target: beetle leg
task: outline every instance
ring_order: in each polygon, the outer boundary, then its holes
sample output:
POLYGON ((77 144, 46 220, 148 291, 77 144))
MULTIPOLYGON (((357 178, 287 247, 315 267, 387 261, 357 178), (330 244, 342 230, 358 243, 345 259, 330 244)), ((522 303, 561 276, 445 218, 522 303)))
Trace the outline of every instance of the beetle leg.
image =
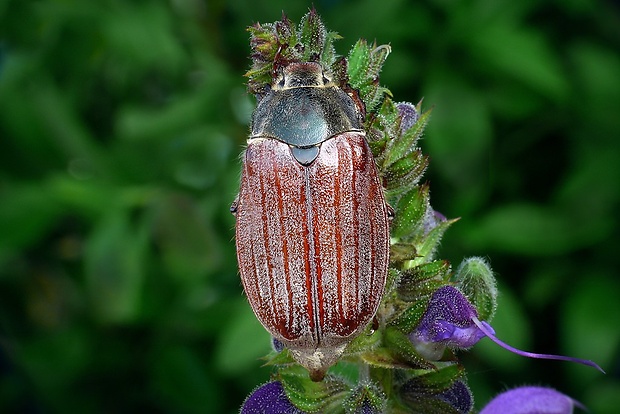
POLYGON ((374 315, 372 321, 372 332, 371 334, 378 330, 380 326, 379 320, 378 319, 376 315, 374 315))
POLYGON ((237 211, 238 207, 239 199, 239 195, 237 195, 232 203, 230 207, 230 212, 234 215, 232 216, 236 216, 237 211))
POLYGON ((386 206, 388 219, 390 222, 394 219, 395 215, 395 211, 394 210, 390 205, 386 203, 386 206))

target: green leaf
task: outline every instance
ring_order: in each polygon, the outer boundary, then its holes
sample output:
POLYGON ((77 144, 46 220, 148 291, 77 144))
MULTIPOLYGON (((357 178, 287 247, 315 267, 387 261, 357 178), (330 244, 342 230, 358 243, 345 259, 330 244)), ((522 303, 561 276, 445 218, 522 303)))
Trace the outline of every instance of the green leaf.
POLYGON ((416 143, 423 133, 428 122, 429 121, 432 109, 423 113, 413 126, 406 131, 405 134, 393 140, 391 144, 386 151, 387 154, 383 163, 383 169, 387 169, 398 160, 407 156, 410 152, 414 150, 416 143))
POLYGON ((437 260, 403 271, 397 288, 397 292, 400 299, 411 302, 430 295, 436 290, 446 284, 446 278, 450 271, 450 262, 443 260, 437 260))
POLYGON ((369 412, 380 413, 384 412, 385 402, 385 397, 380 389, 375 384, 369 383, 362 383, 355 387, 343 403, 346 414, 357 414, 361 412, 367 413, 369 412))
POLYGON ((488 263, 483 259, 479 257, 472 257, 462 261, 454 275, 454 280, 461 291, 475 307, 478 313, 479 319, 489 322, 491 321, 495 312, 497 305, 497 298, 498 292, 494 275, 488 263))
POLYGON ((428 166, 428 158, 423 154, 421 150, 415 149, 405 156, 397 160, 384 169, 383 177, 386 190, 397 194, 409 188, 417 183, 428 166))
POLYGON ((321 58, 321 61, 326 68, 332 66, 338 57, 338 56, 333 45, 334 41, 342 39, 342 37, 336 32, 327 32, 325 40, 325 44, 321 58))
POLYGON ((418 247, 418 251, 419 257, 410 261, 405 264, 405 268, 413 267, 427 262, 433 260, 433 255, 438 246, 445 231, 454 223, 459 219, 453 219, 442 222, 431 230, 424 238, 422 242, 418 247))
POLYGON ((415 243, 409 242, 395 242, 391 244, 390 255, 390 263, 398 263, 403 261, 412 260, 418 257, 415 243))
POLYGON ((391 228, 391 237, 397 240, 405 238, 411 237, 415 230, 419 227, 428 207, 429 188, 427 184, 413 188, 401 197, 397 204, 395 209, 396 213, 391 228))
POLYGON ((312 10, 302 17, 299 27, 299 37, 300 43, 304 46, 303 61, 310 61, 315 57, 320 57, 322 53, 326 39, 326 33, 325 28, 318 15, 314 10, 312 10))
POLYGON ((463 377, 464 371, 463 365, 450 363, 439 367, 435 370, 427 371, 415 376, 406 383, 408 388, 423 391, 426 393, 435 394, 442 392, 451 387, 455 380, 463 377))
POLYGON ((264 365, 268 366, 287 365, 293 364, 297 363, 286 348, 280 352, 273 352, 264 358, 266 361, 264 365))
POLYGON ((370 56, 370 51, 366 41, 360 38, 356 43, 351 50, 348 56, 348 73, 351 86, 355 89, 360 89, 365 82, 366 67, 368 67, 370 56))
POLYGON ((370 352, 380 344, 382 335, 380 330, 371 331, 368 327, 363 331, 350 342, 345 351, 344 357, 358 354, 362 352, 370 352))
POLYGON ((384 347, 374 349, 372 352, 362 354, 363 361, 373 367, 381 368, 386 369, 411 369, 411 364, 402 360, 398 358, 388 349, 384 347))
POLYGON ((386 60, 388 56, 391 52, 391 47, 388 45, 382 45, 376 46, 376 43, 370 53, 370 61, 367 68, 366 73, 367 78, 374 80, 379 80, 379 75, 386 60))
POLYGON ((402 398, 408 408, 407 413, 413 412, 410 409, 414 409, 416 413, 433 414, 462 414, 462 412, 448 403, 440 399, 431 397, 426 394, 417 394, 415 395, 409 395, 406 397, 402 398))
POLYGON ((432 292, 420 297, 414 302, 413 302, 394 318, 389 324, 389 325, 394 327, 403 332, 409 333, 413 331, 419 323, 428 306, 432 292))
POLYGON ((447 390, 453 385, 455 381, 463 377, 464 369, 460 364, 448 364, 440 367, 436 370, 423 372, 414 376, 400 387, 399 394, 401 401, 418 412, 424 413, 451 414, 460 414, 461 412, 441 398, 439 398, 439 394, 447 390))
POLYGON ((309 377, 307 371, 299 366, 292 366, 280 370, 277 375, 278 378, 282 383, 287 396, 292 403, 301 410, 311 413, 320 412, 329 412, 340 413, 344 412, 343 402, 350 389, 349 386, 342 381, 334 377, 329 375, 323 380, 319 382, 312 381, 309 377))

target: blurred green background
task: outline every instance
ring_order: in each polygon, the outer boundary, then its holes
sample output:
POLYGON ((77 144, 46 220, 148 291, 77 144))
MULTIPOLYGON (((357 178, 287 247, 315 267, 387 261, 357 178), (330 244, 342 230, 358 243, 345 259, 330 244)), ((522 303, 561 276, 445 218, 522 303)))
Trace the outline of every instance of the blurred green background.
MULTIPOLYGON (((234 413, 250 390, 270 377, 258 358, 269 350, 268 337, 246 303, 237 273, 230 205, 238 187, 241 152, 254 102, 245 92, 243 74, 249 66, 247 25, 278 20, 283 10, 296 22, 308 9, 310 2, 169 0, 152 1, 0 0, 0 412, 39 413, 234 413)), ((359 37, 393 45, 381 79, 398 100, 419 101, 435 109, 422 146, 432 159, 428 173, 434 207, 449 217, 463 217, 445 236, 440 254, 457 265, 464 256, 481 255, 489 259, 498 276, 502 295, 494 326, 500 338, 525 349, 594 359, 609 372, 604 376, 591 369, 560 362, 530 360, 510 354, 485 340, 463 357, 478 408, 503 388, 525 384, 549 384, 588 405, 593 413, 615 413, 620 405, 620 225, 620 5, 612 1, 565 0, 361 1, 313 1, 328 28, 345 36, 336 46, 343 55, 359 37)))

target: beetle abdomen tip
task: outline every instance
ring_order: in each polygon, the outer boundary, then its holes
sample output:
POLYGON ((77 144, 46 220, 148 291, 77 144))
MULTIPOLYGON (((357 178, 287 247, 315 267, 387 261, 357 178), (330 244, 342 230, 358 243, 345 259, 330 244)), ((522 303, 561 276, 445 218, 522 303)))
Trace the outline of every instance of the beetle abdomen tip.
POLYGON ((289 349, 292 355, 298 363, 304 367, 309 371, 310 377, 313 381, 321 381, 324 377, 329 367, 336 363, 344 351, 348 343, 344 343, 334 347, 322 347, 314 349, 305 349, 301 348, 293 349, 289 349))

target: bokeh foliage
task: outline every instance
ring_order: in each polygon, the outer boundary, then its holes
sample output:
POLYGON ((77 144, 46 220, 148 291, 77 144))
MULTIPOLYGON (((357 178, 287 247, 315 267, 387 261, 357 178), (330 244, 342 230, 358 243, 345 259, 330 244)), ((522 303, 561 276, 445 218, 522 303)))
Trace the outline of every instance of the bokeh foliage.
MULTIPOLYGON (((307 11, 310 3, 239 1, 2 0, 0 6, 0 412, 235 412, 251 389, 267 379, 270 371, 257 359, 268 351, 268 337, 245 301, 237 274, 233 238, 234 221, 228 210, 238 184, 239 160, 253 103, 245 91, 243 74, 249 67, 246 25, 279 20, 283 9, 296 21, 307 11)), ((463 359, 479 407, 504 387, 530 383, 551 385, 587 404, 594 413, 612 413, 620 403, 620 300, 620 235, 617 211, 620 206, 620 10, 614 2, 579 0, 542 2, 497 0, 429 1, 319 1, 314 4, 327 26, 344 37, 335 47, 343 55, 359 37, 393 46, 380 80, 399 99, 435 106, 422 147, 431 160, 428 172, 433 207, 449 217, 463 217, 446 235, 439 255, 457 264, 463 256, 488 256, 500 282, 499 308, 493 324, 501 337, 521 348, 594 359, 609 372, 605 377, 581 367, 523 359, 482 342, 463 359)))

